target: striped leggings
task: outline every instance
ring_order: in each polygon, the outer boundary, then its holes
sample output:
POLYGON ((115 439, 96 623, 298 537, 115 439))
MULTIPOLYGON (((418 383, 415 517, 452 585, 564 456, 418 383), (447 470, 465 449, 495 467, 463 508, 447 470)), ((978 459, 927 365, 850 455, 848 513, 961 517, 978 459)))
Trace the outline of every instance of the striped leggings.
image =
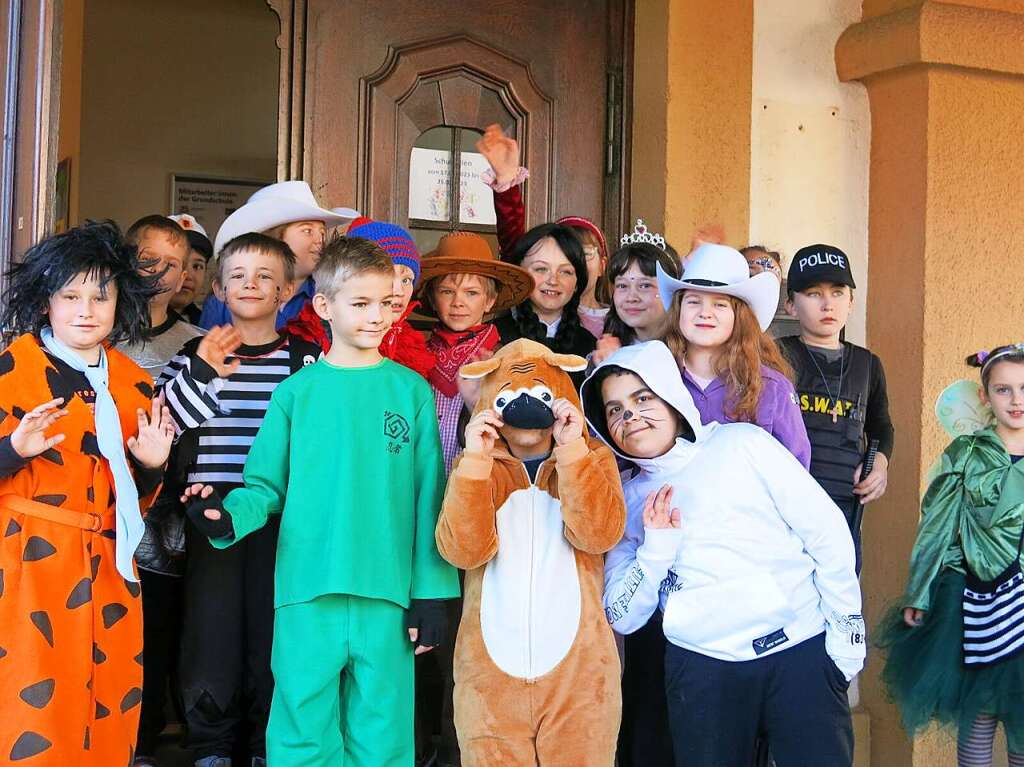
MULTIPOLYGON (((958 767, 991 767, 994 737, 998 722, 994 716, 982 714, 977 717, 967 733, 961 732, 957 742, 958 767)), ((1024 767, 1024 754, 1010 752, 1008 756, 1008 767, 1024 767)))

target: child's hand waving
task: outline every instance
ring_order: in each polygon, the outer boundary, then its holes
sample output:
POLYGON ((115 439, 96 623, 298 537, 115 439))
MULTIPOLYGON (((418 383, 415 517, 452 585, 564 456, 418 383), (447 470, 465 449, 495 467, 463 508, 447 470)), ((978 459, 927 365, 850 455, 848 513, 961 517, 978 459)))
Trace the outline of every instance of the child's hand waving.
POLYGON ((645 529, 664 529, 673 528, 677 529, 681 527, 681 514, 678 508, 672 508, 671 503, 674 490, 671 485, 665 484, 657 491, 653 491, 647 496, 643 512, 643 520, 645 529))
POLYGON ((58 409, 64 402, 63 398, 58 398, 42 404, 25 414, 10 437, 12 447, 19 456, 25 459, 29 459, 39 455, 63 441, 65 434, 57 434, 49 438, 45 437, 45 431, 68 412, 66 409, 58 409))
POLYGON ((495 443, 499 437, 499 430, 504 424, 498 415, 491 409, 485 409, 473 417, 466 426, 465 433, 465 452, 475 452, 490 455, 495 443))
POLYGON ((514 181, 520 166, 519 147, 516 139, 506 136, 500 125, 493 124, 486 127, 483 137, 476 144, 477 151, 485 157, 494 172, 496 182, 500 184, 514 181))
POLYGON ((163 395, 152 400, 150 416, 141 408, 137 409, 138 423, 138 433, 128 439, 127 446, 137 461, 146 468, 158 468, 167 461, 175 434, 174 424, 169 409, 164 403, 163 395))
POLYGON ((553 435, 556 445, 560 446, 568 444, 583 436, 583 417, 579 410, 565 398, 556 399, 551 407, 555 420, 553 427, 553 435))
POLYGON ((232 359, 228 362, 228 357, 236 351, 242 342, 240 333, 231 325, 213 327, 200 341, 196 355, 216 371, 217 376, 221 378, 228 378, 238 369, 241 363, 238 359, 232 359))

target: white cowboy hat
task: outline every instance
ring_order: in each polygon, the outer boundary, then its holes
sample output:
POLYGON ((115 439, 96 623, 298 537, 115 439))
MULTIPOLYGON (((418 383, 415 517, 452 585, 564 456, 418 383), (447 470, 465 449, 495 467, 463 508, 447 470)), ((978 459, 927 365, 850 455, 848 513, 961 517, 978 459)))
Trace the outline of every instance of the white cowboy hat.
POLYGON ((225 244, 239 235, 252 232, 262 232, 273 227, 297 221, 322 221, 329 227, 345 225, 360 215, 357 211, 345 208, 332 211, 320 207, 307 183, 303 181, 285 181, 263 187, 254 193, 245 204, 229 215, 217 232, 214 251, 217 255, 225 244))
POLYGON ((772 272, 764 272, 751 277, 746 259, 737 250, 723 245, 705 243, 698 247, 687 259, 682 279, 676 279, 664 271, 659 263, 656 267, 659 292, 666 310, 670 307, 674 293, 681 290, 692 290, 733 296, 742 300, 750 306, 762 330, 766 330, 774 317, 779 299, 780 281, 772 272))

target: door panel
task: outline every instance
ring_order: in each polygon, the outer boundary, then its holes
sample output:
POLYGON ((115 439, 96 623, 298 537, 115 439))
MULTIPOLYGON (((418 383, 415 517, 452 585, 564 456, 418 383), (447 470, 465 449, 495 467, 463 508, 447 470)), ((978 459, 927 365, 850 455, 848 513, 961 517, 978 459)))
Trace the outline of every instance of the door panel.
MULTIPOLYGON (((630 0, 591 0, 427 2, 423 0, 352 1, 306 0, 304 34, 292 34, 305 45, 303 175, 330 205, 353 205, 369 215, 406 224, 409 152, 417 136, 430 127, 444 125, 480 129, 496 121, 518 136, 531 177, 525 190, 529 225, 567 214, 585 215, 601 223, 610 236, 616 237, 622 223, 621 166, 613 162, 609 178, 608 158, 622 156, 621 143, 609 151, 608 134, 620 142, 623 131, 610 131, 605 117, 609 72, 621 73, 630 0), (606 188, 619 198, 605 201, 606 188)), ((617 108, 614 119, 625 124, 626 112, 617 108)))

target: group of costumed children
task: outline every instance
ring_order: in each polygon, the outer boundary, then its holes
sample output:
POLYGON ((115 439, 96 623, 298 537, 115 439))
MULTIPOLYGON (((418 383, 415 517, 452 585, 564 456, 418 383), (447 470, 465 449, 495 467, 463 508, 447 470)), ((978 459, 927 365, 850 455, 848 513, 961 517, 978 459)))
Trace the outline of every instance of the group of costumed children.
MULTIPOLYGON (((873 353, 842 340, 855 286, 847 254, 828 245, 810 245, 792 256, 784 307, 800 323, 800 335, 776 343, 766 331, 777 311, 782 266, 777 253, 699 241, 685 259, 640 223, 611 255, 598 227, 575 216, 525 231, 517 143, 492 126, 478 147, 491 164, 501 258, 480 235, 453 231, 424 259, 404 228, 321 207, 303 181, 264 187, 223 223, 213 244, 192 216, 146 216, 122 235, 112 223, 90 223, 39 242, 10 271, 3 324, 18 335, 0 356, 0 641, 0 755, 13 764, 154 765, 170 689, 196 766, 263 765, 675 765, 715 767, 852 765, 854 744, 847 689, 864 664, 866 640, 858 579, 862 507, 884 494, 893 438, 882 365, 873 353), (212 288, 194 325, 206 269, 212 288), (433 320, 428 337, 412 323, 433 320)), ((969 406, 995 417, 949 445, 925 497, 906 595, 879 632, 889 653, 883 675, 911 732, 935 720, 958 728, 961 766, 989 765, 996 723, 1005 723, 1013 765, 1024 765, 1024 579, 1019 566, 1024 511, 1024 345, 972 356, 981 371, 981 396, 969 406)))

